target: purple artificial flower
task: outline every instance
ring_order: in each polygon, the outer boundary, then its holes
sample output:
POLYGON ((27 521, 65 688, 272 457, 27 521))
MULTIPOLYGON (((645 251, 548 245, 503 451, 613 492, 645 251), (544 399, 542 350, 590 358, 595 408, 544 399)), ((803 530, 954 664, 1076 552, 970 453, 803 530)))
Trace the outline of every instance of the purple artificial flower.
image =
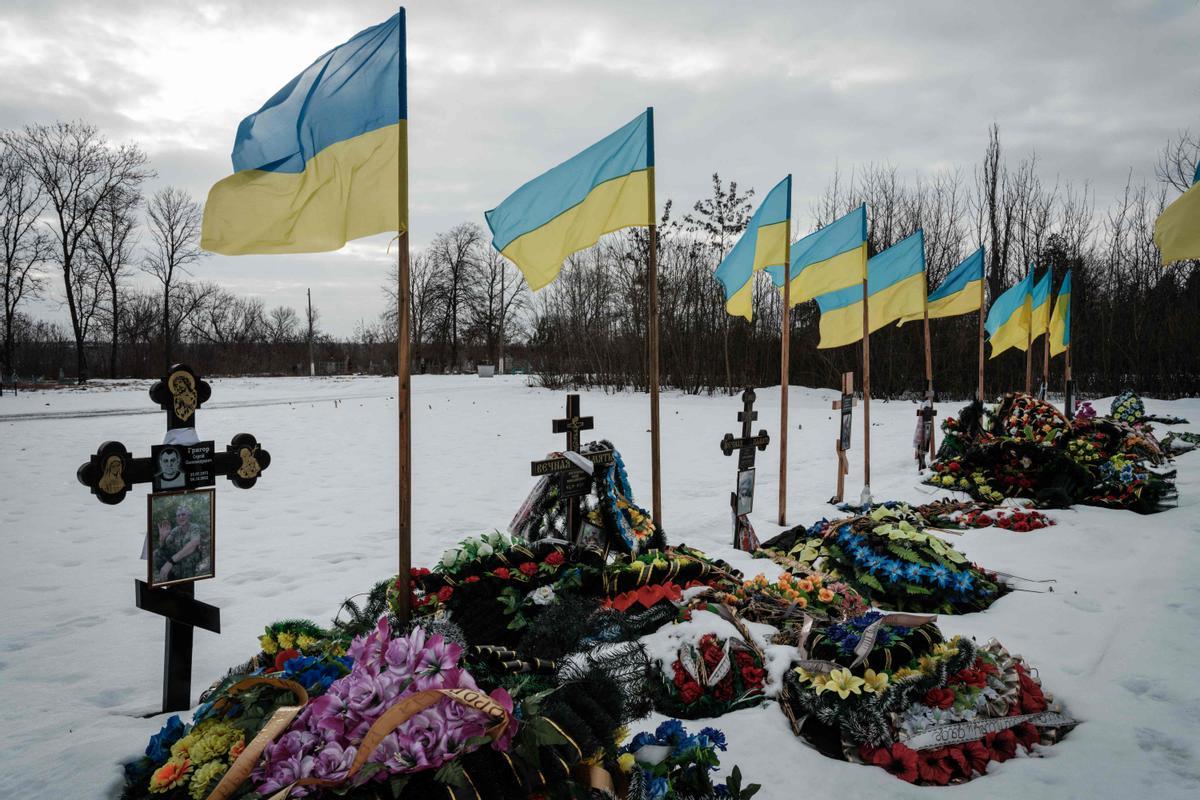
POLYGON ((427 676, 434 676, 456 667, 462 654, 461 648, 454 644, 446 641, 441 635, 435 635, 429 639, 420 657, 416 671, 420 674, 427 676))
POLYGON ((316 777, 329 780, 340 780, 345 777, 357 754, 357 749, 353 746, 343 746, 336 742, 329 742, 317 755, 313 772, 316 777))

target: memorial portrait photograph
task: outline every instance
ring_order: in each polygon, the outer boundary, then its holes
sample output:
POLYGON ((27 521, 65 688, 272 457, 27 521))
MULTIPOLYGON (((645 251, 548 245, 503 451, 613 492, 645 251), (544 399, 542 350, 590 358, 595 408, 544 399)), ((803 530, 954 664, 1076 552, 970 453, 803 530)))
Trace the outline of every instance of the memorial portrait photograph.
POLYGON ((186 487, 186 475, 184 471, 184 453, 182 448, 174 445, 161 445, 152 447, 152 456, 154 471, 152 488, 157 492, 163 490, 182 489, 186 487))
POLYGON ((148 582, 152 587, 211 578, 215 576, 215 491, 209 490, 171 492, 151 494, 148 499, 149 575, 148 582))
POLYGON ((753 509, 753 499, 755 479, 755 468, 739 471, 737 483, 737 514, 742 515, 749 514, 753 509))

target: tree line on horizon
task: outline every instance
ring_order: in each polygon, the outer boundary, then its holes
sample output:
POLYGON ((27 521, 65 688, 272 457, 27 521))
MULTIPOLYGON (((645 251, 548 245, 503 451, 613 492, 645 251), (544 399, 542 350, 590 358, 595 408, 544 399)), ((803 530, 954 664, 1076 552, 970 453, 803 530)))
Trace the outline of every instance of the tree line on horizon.
MULTIPOLYGON (((187 360, 206 374, 308 374, 310 358, 325 372, 395 373, 396 267, 382 285, 387 307, 377 320, 361 322, 350 337, 336 338, 319 329, 319 310, 267 305, 193 276, 204 254, 198 246, 202 206, 178 187, 166 187, 144 197, 140 187, 155 174, 137 144, 111 145, 97 128, 81 121, 0 131, 0 296, 3 302, 0 378, 152 377, 173 361, 187 360), (70 324, 34 319, 22 310, 30 298, 61 297, 70 324), (131 285, 136 269, 156 278, 153 291, 131 285)), ((1099 213, 1089 184, 1043 180, 1035 155, 1010 165, 992 125, 983 157, 970 171, 961 168, 905 178, 891 165, 869 165, 848 175, 837 170, 812 210, 818 228, 865 202, 869 211, 868 252, 873 256, 922 227, 931 291, 959 261, 983 243, 989 301, 1022 277, 1028 264, 1054 271, 1056 285, 1072 269, 1072 365, 1081 393, 1113 394, 1128 386, 1163 397, 1199 393, 1200 273, 1196 261, 1161 267, 1152 225, 1173 192, 1189 187, 1200 141, 1185 131, 1164 146, 1153 183, 1128 181, 1124 191, 1099 213)), ((531 373, 547 388, 598 387, 641 390, 646 388, 646 230, 615 233, 568 259, 558 280, 533 295, 515 267, 494 250, 482 226, 467 221, 436 235, 428 246, 411 254, 410 327, 414 372, 456 372, 501 360, 531 373)), ((729 317, 713 271, 744 230, 752 213, 754 192, 713 174, 711 194, 680 216, 665 202, 659 229, 659 293, 662 385, 692 393, 727 392, 780 383, 781 299, 766 275, 755 276, 753 322, 729 317)), ((792 312, 790 383, 835 388, 843 371, 861 372, 860 345, 817 350, 819 316, 814 303, 804 303, 792 312)), ((871 335, 873 394, 894 397, 919 395, 924 385, 922 324, 885 328, 871 335)), ((935 387, 944 397, 971 397, 977 375, 978 317, 972 314, 931 321, 935 387)), ((989 394, 1024 386, 1025 355, 1015 350, 986 363, 989 394)), ((1051 390, 1061 390, 1063 358, 1052 362, 1051 390)), ((1041 341, 1034 343, 1035 375, 1041 375, 1041 341)))

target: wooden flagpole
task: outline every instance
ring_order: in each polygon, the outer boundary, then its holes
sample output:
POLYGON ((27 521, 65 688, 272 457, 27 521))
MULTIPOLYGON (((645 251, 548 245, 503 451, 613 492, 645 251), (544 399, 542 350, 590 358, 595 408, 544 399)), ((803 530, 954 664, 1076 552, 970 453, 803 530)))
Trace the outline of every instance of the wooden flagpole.
MULTIPOLYGON (((402 622, 410 619, 411 517, 411 416, 410 393, 410 324, 409 313, 410 299, 409 228, 407 216, 408 160, 406 124, 405 135, 400 137, 398 159, 398 213, 399 243, 397 281, 397 361, 398 445, 398 585, 397 612, 402 622)), ((403 109, 405 97, 406 64, 402 63, 398 89, 400 104, 403 109)), ((401 22, 404 23, 404 9, 400 8, 401 22)), ((401 35, 406 37, 406 25, 401 30, 401 35)))
MULTIPOLYGON (((926 380, 926 392, 931 409, 934 403, 934 391, 932 367, 931 344, 930 324, 928 310, 928 275, 926 271, 926 292, 923 313, 925 374, 926 380)), ((930 434, 928 444, 928 451, 931 457, 936 453, 933 428, 930 428, 930 434)))
MULTIPOLYGON (((655 524, 660 530, 662 525, 660 440, 659 379, 659 324, 657 254, 657 240, 655 181, 654 169, 649 169, 648 174, 648 204, 649 216, 647 276, 649 289, 648 312, 649 381, 651 416, 652 500, 652 510, 655 524)), ((647 109, 649 146, 653 152, 654 133, 653 124, 653 107, 647 109)))
POLYGON ((1025 386, 1025 394, 1032 394, 1032 313, 1027 325, 1026 371, 1025 386))
POLYGON ((977 398, 980 403, 984 402, 985 396, 985 380, 984 376, 985 364, 985 313, 986 309, 985 296, 985 282, 981 273, 980 288, 980 298, 978 328, 978 381, 977 398))
POLYGON ((863 445, 864 463, 864 497, 868 502, 870 498, 870 368, 869 335, 868 284, 867 274, 865 274, 862 282, 863 292, 863 377, 862 381, 863 397, 863 413, 864 441, 863 445))
POLYGON ((778 525, 786 526, 787 461, 788 403, 790 380, 790 287, 791 280, 790 267, 790 221, 791 186, 789 180, 788 213, 785 228, 785 257, 783 269, 784 277, 783 304, 781 334, 781 386, 779 494, 778 525))

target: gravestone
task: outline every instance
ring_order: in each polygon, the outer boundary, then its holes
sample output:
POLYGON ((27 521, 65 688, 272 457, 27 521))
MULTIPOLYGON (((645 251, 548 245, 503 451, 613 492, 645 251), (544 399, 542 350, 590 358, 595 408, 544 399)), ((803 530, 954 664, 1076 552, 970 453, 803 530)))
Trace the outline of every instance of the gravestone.
MULTIPOLYGON (((199 441, 195 432, 197 411, 211 397, 211 386, 185 365, 176 365, 150 388, 150 396, 167 414, 167 432, 162 445, 152 445, 150 457, 136 458, 118 441, 105 442, 77 471, 77 477, 102 504, 115 505, 121 503, 134 485, 148 483, 153 487, 147 503, 152 509, 156 498, 192 494, 215 485, 217 476, 223 476, 240 488, 252 488, 271 461, 269 453, 261 448, 253 434, 237 433, 222 452, 216 452, 214 441, 199 441)), ((194 599, 194 581, 204 576, 178 578, 166 586, 157 585, 149 527, 153 520, 148 517, 147 544, 147 581, 135 580, 135 606, 166 617, 163 699, 163 712, 185 710, 191 706, 190 691, 193 631, 195 627, 220 633, 220 609, 194 599)), ((209 522, 215 532, 215 517, 209 522)), ((174 568, 174 555, 168 560, 174 568)))
MULTIPOLYGON (((566 455, 558 454, 546 459, 531 462, 531 475, 535 477, 557 476, 559 481, 559 492, 567 507, 567 531, 571 544, 578 544, 582 519, 579 499, 591 491, 593 474, 566 455)), ((580 455, 581 431, 594 429, 593 417, 582 417, 579 413, 579 394, 568 394, 566 406, 566 417, 552 421, 552 432, 566 434, 566 446, 562 453, 569 453, 594 465, 605 465, 614 463, 613 452, 608 449, 598 450, 580 455)))
POLYGON ((934 419, 937 415, 933 402, 933 395, 929 393, 916 412, 917 422, 917 431, 914 437, 914 448, 919 470, 924 470, 926 466, 926 456, 934 457, 934 419))
POLYGON ((742 423, 741 436, 736 438, 728 432, 721 441, 720 447, 725 456, 730 456, 736 449, 739 455, 736 489, 730 496, 733 524, 733 544, 735 548, 751 551, 757 549, 753 529, 747 517, 753 508, 756 449, 763 452, 771 439, 765 429, 761 429, 756 437, 751 434, 751 423, 757 420, 758 412, 752 409, 757 396, 752 388, 746 388, 742 394, 743 410, 738 413, 738 420, 742 423))

